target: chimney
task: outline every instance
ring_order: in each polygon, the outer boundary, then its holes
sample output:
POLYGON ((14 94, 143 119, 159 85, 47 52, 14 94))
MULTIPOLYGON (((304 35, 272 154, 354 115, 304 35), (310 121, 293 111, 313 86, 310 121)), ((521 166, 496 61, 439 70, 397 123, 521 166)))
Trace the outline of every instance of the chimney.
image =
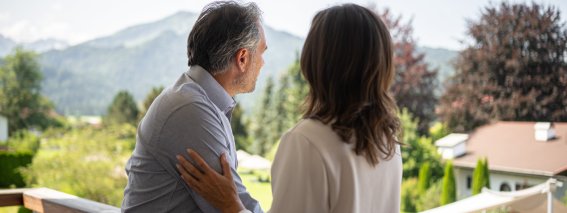
POLYGON ((443 159, 454 159, 459 157, 465 154, 466 152, 466 142, 469 138, 468 134, 462 134, 452 133, 440 139, 435 142, 435 146, 437 146, 438 153, 442 156, 443 159))
POLYGON ((538 122, 534 125, 535 133, 535 137, 536 141, 538 141, 545 142, 555 138, 555 132, 553 124, 550 122, 538 122))

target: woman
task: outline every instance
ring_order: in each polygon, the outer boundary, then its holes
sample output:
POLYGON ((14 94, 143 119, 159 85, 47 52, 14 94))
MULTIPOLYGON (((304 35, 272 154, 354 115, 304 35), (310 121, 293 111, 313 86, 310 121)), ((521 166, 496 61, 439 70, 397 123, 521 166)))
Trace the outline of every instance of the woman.
MULTIPOLYGON (((320 11, 314 18, 301 55, 301 70, 310 87, 303 119, 293 128, 283 135, 271 171, 272 177, 273 203, 270 212, 399 212, 402 165, 397 136, 400 132, 400 122, 396 114, 397 108, 393 99, 388 91, 393 80, 392 49, 391 37, 386 27, 377 15, 367 8, 352 4, 347 4, 320 11)), ((220 158, 224 171, 222 176, 209 168, 196 153, 190 151, 190 155, 202 169, 197 169, 181 157, 179 169, 185 182, 213 205, 221 210, 237 212, 242 210, 224 155, 220 158)))

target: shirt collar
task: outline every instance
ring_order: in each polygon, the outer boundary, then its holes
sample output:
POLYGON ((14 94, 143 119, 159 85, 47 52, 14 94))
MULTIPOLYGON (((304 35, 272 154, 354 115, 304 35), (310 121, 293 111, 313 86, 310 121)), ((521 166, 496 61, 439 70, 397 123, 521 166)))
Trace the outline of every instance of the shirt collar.
POLYGON ((187 74, 191 79, 202 87, 206 93, 208 97, 226 116, 230 118, 232 110, 235 106, 236 102, 217 81, 213 77, 210 73, 200 66, 196 65, 192 65, 187 73, 187 74))

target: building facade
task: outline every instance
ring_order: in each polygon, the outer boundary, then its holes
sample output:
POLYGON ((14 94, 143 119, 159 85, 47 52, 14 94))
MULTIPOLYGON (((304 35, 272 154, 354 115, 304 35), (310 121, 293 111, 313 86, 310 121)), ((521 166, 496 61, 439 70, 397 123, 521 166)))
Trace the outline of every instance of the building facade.
POLYGON ((457 189, 458 200, 471 196, 473 172, 478 160, 482 158, 488 158, 490 174, 490 189, 498 191, 515 191, 531 187, 545 182, 550 178, 554 178, 564 183, 562 187, 557 189, 554 194, 557 198, 563 197, 567 189, 567 123, 506 122, 496 122, 479 128, 469 134, 451 134, 437 141, 436 145, 440 154, 446 159, 453 160, 457 189))

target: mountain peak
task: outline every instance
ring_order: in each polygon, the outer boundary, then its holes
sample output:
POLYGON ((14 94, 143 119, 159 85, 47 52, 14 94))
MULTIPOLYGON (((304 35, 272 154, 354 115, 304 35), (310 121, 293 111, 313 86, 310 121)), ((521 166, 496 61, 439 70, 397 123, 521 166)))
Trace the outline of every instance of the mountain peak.
POLYGON ((185 11, 179 11, 179 12, 158 20, 151 22, 137 25, 129 27, 109 36, 95 39, 84 43, 85 44, 92 47, 104 48, 115 47, 128 47, 140 45, 153 39, 165 32, 171 31, 181 35, 188 34, 191 29, 191 27, 196 20, 198 15, 194 13, 185 11))
POLYGON ((50 38, 42 39, 31 42, 19 43, 10 38, 0 34, 0 57, 3 57, 11 52, 16 46, 20 45, 25 49, 34 51, 38 53, 42 53, 51 50, 56 49, 60 50, 65 48, 69 46, 68 42, 61 40, 50 38))

